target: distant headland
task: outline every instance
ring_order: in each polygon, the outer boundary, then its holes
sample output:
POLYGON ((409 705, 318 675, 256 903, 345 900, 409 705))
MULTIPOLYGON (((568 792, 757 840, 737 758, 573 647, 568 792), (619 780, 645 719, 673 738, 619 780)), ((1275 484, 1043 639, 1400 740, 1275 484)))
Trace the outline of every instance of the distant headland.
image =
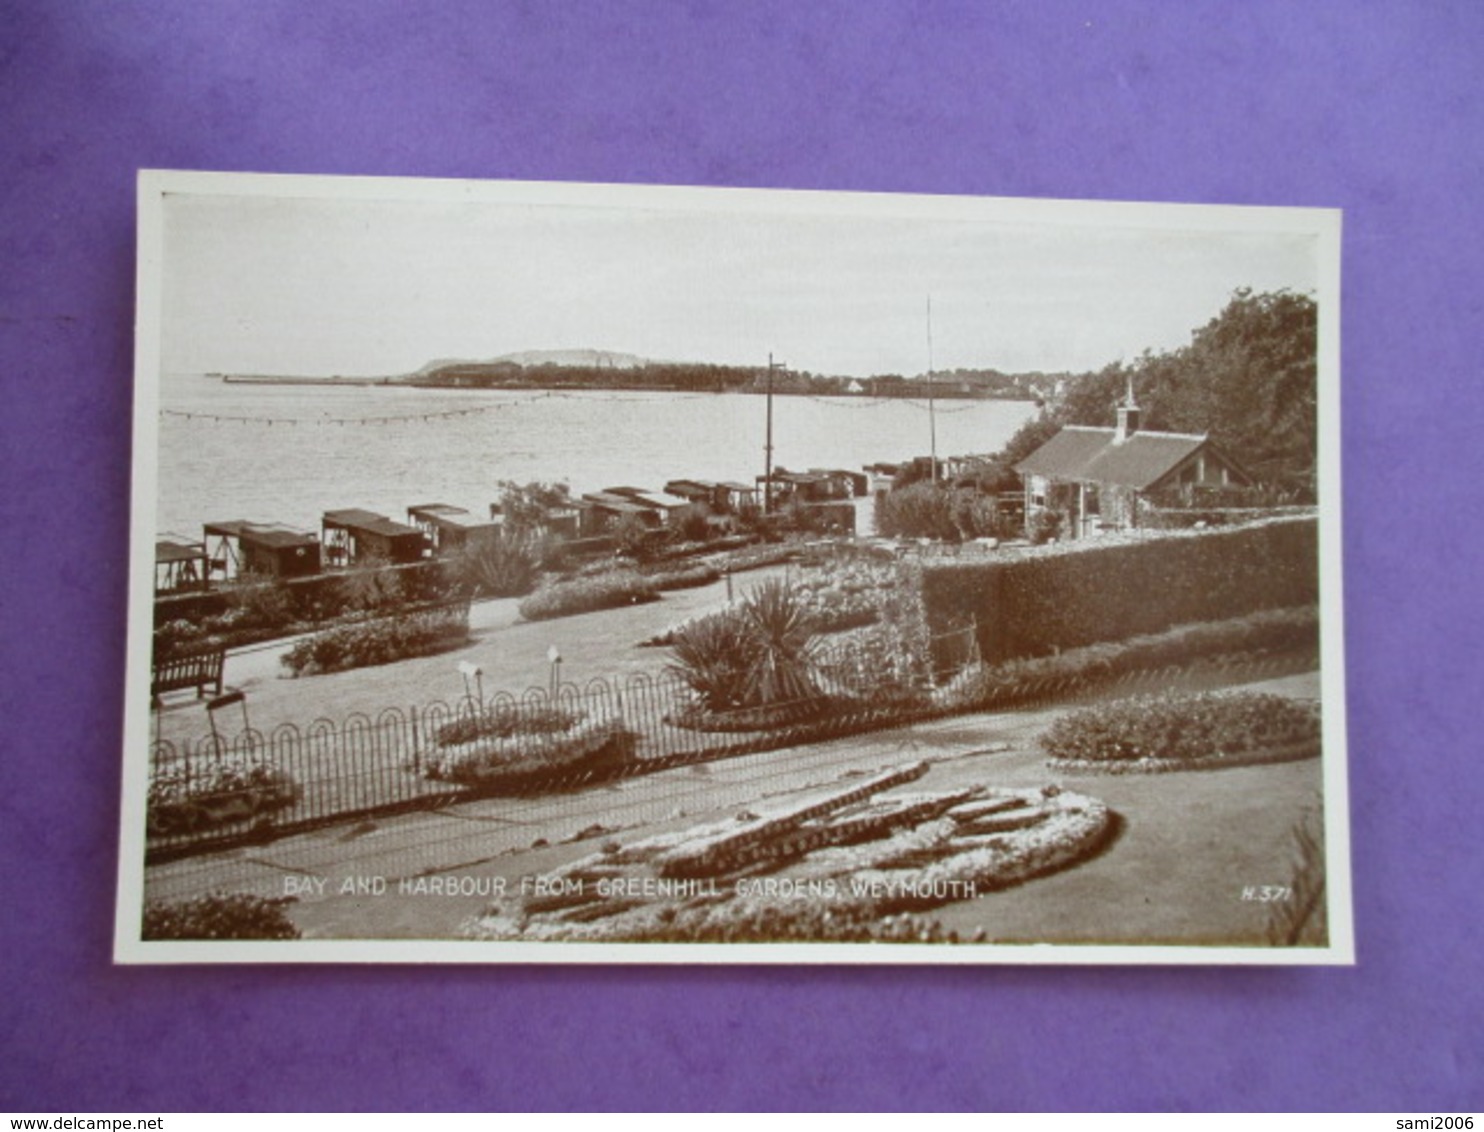
POLYGON ((437 359, 408 374, 380 376, 210 374, 227 382, 242 384, 368 386, 403 385, 427 388, 482 389, 612 390, 697 393, 729 393, 922 399, 926 398, 1043 401, 1059 392, 1069 375, 1040 373, 1008 374, 992 369, 961 369, 909 376, 891 373, 857 377, 823 374, 787 368, 653 360, 626 353, 589 349, 521 351, 486 360, 437 359))

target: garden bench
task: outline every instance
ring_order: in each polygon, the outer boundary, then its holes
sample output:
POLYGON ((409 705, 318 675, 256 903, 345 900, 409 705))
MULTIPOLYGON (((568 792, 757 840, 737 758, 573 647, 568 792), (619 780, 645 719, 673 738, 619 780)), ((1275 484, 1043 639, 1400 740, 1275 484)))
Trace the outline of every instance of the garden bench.
POLYGON ((151 696, 157 703, 162 693, 195 687, 198 699, 204 697, 206 686, 213 686, 215 695, 221 695, 223 686, 223 672, 226 648, 219 646, 178 652, 156 660, 152 669, 151 696))

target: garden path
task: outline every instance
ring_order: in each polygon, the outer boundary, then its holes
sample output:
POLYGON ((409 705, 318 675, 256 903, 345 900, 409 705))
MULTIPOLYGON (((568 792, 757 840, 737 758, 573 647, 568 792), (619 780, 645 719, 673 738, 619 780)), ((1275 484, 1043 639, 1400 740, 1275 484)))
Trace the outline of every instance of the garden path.
MULTIPOLYGON (((666 592, 658 602, 537 622, 523 621, 518 612, 519 599, 497 599, 473 603, 470 614, 471 642, 445 653, 336 673, 298 678, 287 677, 278 659, 293 643, 287 639, 230 651, 224 671, 225 687, 247 693, 247 714, 252 726, 265 733, 283 722, 302 726, 322 716, 337 722, 356 711, 374 717, 389 706, 404 709, 438 700, 452 702, 464 696, 464 681, 457 668, 462 661, 481 667, 485 696, 549 684, 548 650, 555 646, 563 657, 560 678, 580 685, 591 679, 662 671, 669 658, 668 649, 635 647, 641 641, 690 616, 718 607, 726 600, 725 580, 704 587, 666 592)), ((172 694, 156 717, 158 737, 169 740, 196 739, 211 731, 206 709, 190 692, 172 694)), ((736 576, 732 583, 738 595, 785 569, 772 566, 736 576)), ((241 728, 240 708, 232 707, 220 724, 231 735, 241 728)))

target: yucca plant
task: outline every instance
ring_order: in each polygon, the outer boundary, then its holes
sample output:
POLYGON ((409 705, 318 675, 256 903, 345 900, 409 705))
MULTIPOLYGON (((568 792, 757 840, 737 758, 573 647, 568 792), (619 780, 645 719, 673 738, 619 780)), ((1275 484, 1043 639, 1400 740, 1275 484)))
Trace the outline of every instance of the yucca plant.
POLYGON ((749 699, 760 706, 807 701, 817 697, 819 692, 815 679, 815 632, 807 608, 792 588, 782 580, 773 579, 753 589, 740 605, 739 611, 752 642, 749 699))
POLYGON ((736 610, 729 609, 688 622, 674 633, 671 644, 675 661, 669 666, 697 695, 707 710, 718 713, 748 707, 755 642, 746 624, 736 610))
POLYGON ((674 632, 671 643, 676 661, 669 667, 696 693, 706 710, 717 713, 806 702, 820 697, 816 676, 816 635, 806 606, 788 584, 776 579, 757 587, 735 607, 689 622, 674 632))

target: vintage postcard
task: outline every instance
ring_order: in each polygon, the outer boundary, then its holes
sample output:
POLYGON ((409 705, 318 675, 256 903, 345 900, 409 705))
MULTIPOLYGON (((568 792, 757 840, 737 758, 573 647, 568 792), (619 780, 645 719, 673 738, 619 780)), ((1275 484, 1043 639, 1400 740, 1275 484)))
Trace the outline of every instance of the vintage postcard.
POLYGON ((1339 469, 1339 215, 1337 211, 713 189, 144 172, 141 176, 129 659, 116 958, 122 962, 1352 963, 1346 800, 1339 469))

